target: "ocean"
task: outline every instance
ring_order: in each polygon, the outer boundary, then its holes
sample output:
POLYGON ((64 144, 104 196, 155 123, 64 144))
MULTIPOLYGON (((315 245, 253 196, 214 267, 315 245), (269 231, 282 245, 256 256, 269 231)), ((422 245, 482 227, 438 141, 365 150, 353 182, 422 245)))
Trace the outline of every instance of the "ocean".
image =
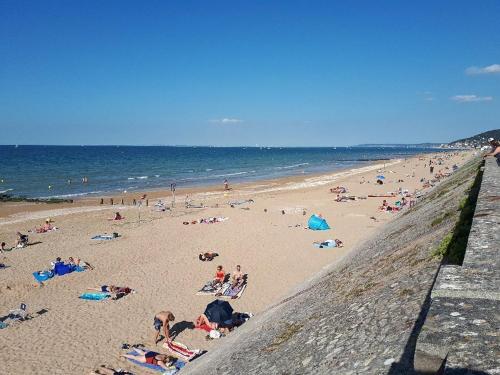
POLYGON ((236 147, 184 147, 160 146, 21 146, 0 146, 0 193, 33 198, 47 198, 51 197, 72 198, 111 193, 140 191, 160 189, 169 189, 171 183, 175 183, 177 188, 204 186, 222 184, 226 178, 229 183, 246 182, 297 175, 324 173, 346 168, 352 168, 365 165, 372 161, 404 157, 422 153, 439 152, 438 149, 394 147, 280 148, 236 147), (83 177, 87 178, 87 183, 82 182, 83 177))

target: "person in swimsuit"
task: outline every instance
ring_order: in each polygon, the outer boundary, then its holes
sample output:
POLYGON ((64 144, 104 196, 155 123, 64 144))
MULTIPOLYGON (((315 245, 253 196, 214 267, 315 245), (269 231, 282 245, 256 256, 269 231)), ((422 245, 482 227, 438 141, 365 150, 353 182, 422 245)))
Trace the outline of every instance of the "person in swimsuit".
POLYGON ((150 351, 145 351, 137 348, 133 348, 134 352, 138 355, 128 354, 122 354, 121 356, 125 358, 134 360, 141 363, 145 363, 153 365, 158 366, 166 370, 168 370, 176 360, 176 358, 172 356, 158 353, 150 351))
POLYGON ((244 283, 244 276, 242 272, 241 271, 241 266, 237 264, 236 269, 232 274, 232 286, 230 287, 234 288, 244 283))
POLYGON ((221 264, 217 268, 217 269, 213 283, 215 285, 219 283, 223 284, 225 277, 225 273, 221 264))
POLYGON ((161 329, 163 326, 164 337, 166 341, 170 341, 169 328, 170 330, 169 323, 175 321, 175 316, 169 311, 161 311, 154 316, 154 327, 156 331, 155 338, 155 344, 159 343, 157 342, 160 335, 161 329))

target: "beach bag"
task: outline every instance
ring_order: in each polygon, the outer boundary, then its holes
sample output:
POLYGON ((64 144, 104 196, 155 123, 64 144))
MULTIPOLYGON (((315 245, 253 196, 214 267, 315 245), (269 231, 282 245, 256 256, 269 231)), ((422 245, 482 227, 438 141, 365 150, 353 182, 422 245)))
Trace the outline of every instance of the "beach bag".
POLYGON ((221 333, 219 331, 215 330, 211 330, 209 333, 209 337, 212 339, 217 339, 221 337, 221 333))

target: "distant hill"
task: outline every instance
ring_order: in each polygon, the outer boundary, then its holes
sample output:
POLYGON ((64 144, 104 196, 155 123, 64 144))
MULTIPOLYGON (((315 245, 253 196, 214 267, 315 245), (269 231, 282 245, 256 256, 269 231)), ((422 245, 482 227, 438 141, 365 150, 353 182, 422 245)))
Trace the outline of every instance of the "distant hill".
POLYGON ((417 144, 363 144, 352 146, 353 147, 383 147, 387 148, 391 147, 398 148, 435 148, 440 147, 441 144, 437 143, 421 143, 417 144))
POLYGON ((461 139, 448 143, 448 147, 470 147, 479 148, 487 144, 489 138, 493 138, 499 141, 500 137, 500 129, 496 129, 478 134, 467 138, 461 139))

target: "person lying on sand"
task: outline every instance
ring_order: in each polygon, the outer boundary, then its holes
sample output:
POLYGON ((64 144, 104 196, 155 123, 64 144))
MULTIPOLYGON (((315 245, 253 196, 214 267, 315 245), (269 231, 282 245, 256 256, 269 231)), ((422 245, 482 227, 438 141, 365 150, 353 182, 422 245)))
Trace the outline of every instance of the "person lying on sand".
POLYGON ((215 277, 213 280, 213 285, 220 284, 218 283, 222 284, 224 281, 225 277, 225 273, 222 265, 218 265, 220 266, 217 266, 217 270, 215 276, 215 277))
POLYGON ((338 195, 337 194, 335 201, 338 202, 346 202, 348 201, 348 197, 343 195, 342 196, 338 195))
POLYGON ((244 275, 241 271, 241 266, 237 264, 236 269, 232 274, 232 283, 231 288, 234 288, 240 285, 244 282, 244 275))
POLYGON ((155 344, 158 344, 158 339, 160 335, 161 329, 163 327, 165 341, 170 341, 169 328, 170 330, 169 323, 175 321, 175 316, 169 311, 161 311, 154 316, 154 327, 156 331, 155 338, 155 344))
POLYGON ((158 366, 166 370, 168 370, 177 359, 177 358, 169 355, 161 354, 155 352, 149 351, 147 352, 141 349, 133 348, 133 351, 139 355, 126 354, 122 354, 121 357, 134 360, 141 363, 145 363, 153 365, 158 366))
POLYGON ((133 374, 125 370, 119 369, 114 370, 116 369, 109 367, 104 366, 106 365, 101 365, 101 367, 96 370, 90 372, 90 375, 131 375, 133 374))
POLYGON ((206 252, 204 253, 200 253, 199 256, 199 260, 204 261, 211 261, 220 254, 213 252, 206 252))
POLYGON ((330 192, 333 193, 340 194, 348 192, 346 188, 341 186, 336 186, 338 187, 332 188, 331 187, 330 192))
POLYGON ((68 264, 72 265, 73 266, 78 266, 82 268, 87 269, 93 270, 95 268, 87 262, 83 261, 80 260, 82 259, 77 258, 76 261, 73 257, 69 257, 68 260, 68 264))
POLYGON ((89 290, 101 292, 105 293, 122 294, 129 294, 133 292, 133 289, 132 289, 128 287, 120 287, 112 285, 103 285, 97 288, 87 288, 87 290, 89 290))
POLYGON ((216 329, 218 328, 218 324, 214 322, 210 322, 208 318, 205 314, 201 314, 195 321, 195 327, 199 327, 206 326, 210 327, 212 329, 216 329))
POLYGON ((57 229, 57 228, 51 225, 51 223, 50 219, 47 219, 43 225, 39 228, 37 228, 34 230, 38 233, 45 233, 49 231, 57 229))

